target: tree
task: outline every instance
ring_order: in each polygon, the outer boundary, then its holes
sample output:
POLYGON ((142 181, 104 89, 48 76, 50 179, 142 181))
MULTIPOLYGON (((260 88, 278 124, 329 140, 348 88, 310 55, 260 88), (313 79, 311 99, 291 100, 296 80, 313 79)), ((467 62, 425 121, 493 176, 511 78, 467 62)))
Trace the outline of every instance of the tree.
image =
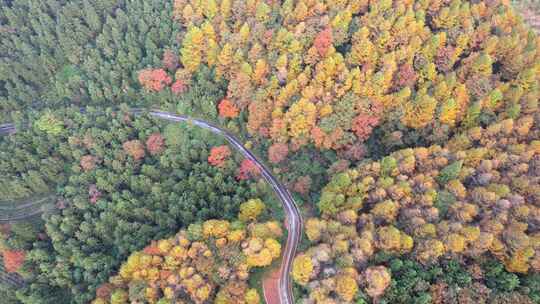
POLYGON ((246 180, 252 178, 258 177, 261 173, 260 170, 254 162, 248 159, 244 159, 241 163, 239 169, 238 167, 236 178, 239 180, 246 180))
POLYGON ((80 164, 84 171, 90 171, 95 168, 96 162, 96 160, 94 156, 88 155, 86 155, 82 157, 80 161, 80 164))
POLYGON ((224 145, 222 146, 214 147, 210 150, 210 154, 208 157, 208 162, 213 166, 220 167, 224 167, 225 165, 226 160, 231 156, 231 152, 228 146, 224 145))
POLYGON ((162 63, 164 68, 171 72, 175 72, 179 64, 179 58, 172 50, 168 49, 164 51, 162 63))
POLYGON ((61 121, 52 114, 47 112, 42 115, 35 123, 35 127, 40 130, 52 135, 59 135, 63 130, 63 122, 61 121))
MULTIPOLYGON (((345 301, 351 302, 354 298, 355 297, 358 290, 358 286, 356 282, 355 278, 349 275, 343 275, 336 278, 336 293, 345 301)), ((379 281, 380 280, 374 279, 375 281, 379 281)))
POLYGON ((157 155, 161 153, 165 150, 165 141, 161 134, 159 133, 152 133, 148 138, 146 142, 146 148, 152 156, 153 155, 157 155))
POLYGON ((292 274, 293 278, 298 284, 303 285, 307 284, 312 274, 313 270, 313 265, 310 257, 304 254, 300 254, 295 257, 293 264, 292 274))
POLYGON ((289 151, 288 149, 288 145, 286 144, 280 143, 276 143, 272 145, 271 145, 269 149, 268 150, 268 157, 270 161, 271 162, 275 164, 279 163, 284 160, 285 160, 289 151))
POLYGON ((238 107, 229 100, 225 98, 219 102, 218 108, 219 110, 219 115, 224 118, 235 118, 239 115, 239 111, 238 107))
POLYGON ((126 142, 122 144, 125 153, 126 153, 132 157, 133 157, 133 159, 137 161, 142 159, 145 155, 144 145, 138 140, 132 140, 126 142))
POLYGON ((390 285, 390 273, 386 267, 380 266, 371 267, 367 268, 365 274, 366 282, 368 282, 368 288, 366 288, 366 292, 369 296, 373 298, 377 298, 381 296, 386 288, 390 285))
POLYGON ((326 56, 328 50, 333 43, 332 33, 332 29, 330 28, 326 28, 318 34, 317 35, 315 39, 313 44, 314 46, 317 50, 320 56, 322 57, 326 56))
POLYGON ((3 259, 3 263, 5 268, 8 273, 17 272, 22 266, 25 260, 26 254, 26 252, 22 250, 3 250, 2 253, 3 259))
POLYGON ((162 90, 167 86, 171 84, 172 80, 163 69, 144 69, 139 72, 138 78, 140 83, 146 90, 154 92, 158 92, 162 90))
POLYGON ((373 128, 377 126, 379 122, 378 118, 373 116, 364 114, 360 114, 353 120, 352 125, 352 129, 356 135, 359 140, 364 141, 368 139, 372 132, 373 128))
POLYGON ((180 52, 181 54, 181 61, 183 65, 187 70, 191 72, 195 72, 201 63, 202 59, 203 50, 205 46, 204 39, 204 34, 199 27, 193 25, 189 27, 183 42, 183 46, 180 52))
POLYGON ((240 212, 238 216, 241 221, 252 221, 256 220, 259 215, 264 211, 266 207, 264 203, 264 202, 259 199, 251 199, 246 202, 241 204, 240 207, 240 212))
POLYGON ((182 80, 176 80, 171 86, 171 91, 175 94, 181 94, 183 93, 188 89, 182 80))

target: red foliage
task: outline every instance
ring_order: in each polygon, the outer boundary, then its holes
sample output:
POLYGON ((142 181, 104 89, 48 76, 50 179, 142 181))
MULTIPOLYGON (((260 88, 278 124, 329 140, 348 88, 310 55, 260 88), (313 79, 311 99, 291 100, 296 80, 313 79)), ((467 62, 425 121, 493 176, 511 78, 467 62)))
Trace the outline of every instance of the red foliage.
POLYGON ((140 160, 141 159, 145 156, 144 145, 138 140, 133 140, 126 142, 123 144, 123 148, 126 153, 131 156, 136 160, 140 160))
POLYGON ((169 50, 165 50, 163 57, 162 63, 164 68, 172 72, 175 71, 178 66, 179 62, 179 58, 178 57, 173 51, 169 50))
POLYGON ((399 67, 396 78, 396 82, 399 87, 403 87, 407 86, 411 87, 415 84, 418 77, 413 67, 409 64, 404 64, 399 67))
POLYGON ((152 241, 151 244, 144 248, 143 251, 145 254, 152 255, 161 255, 162 253, 160 249, 158 248, 157 243, 156 241, 152 241))
POLYGON ((317 50, 320 56, 325 56, 329 48, 332 44, 333 38, 332 34, 332 30, 331 28, 327 28, 321 32, 317 35, 314 41, 314 46, 317 50))
POLYGON ((299 193, 305 195, 309 192, 311 185, 312 181, 310 177, 311 176, 302 176, 298 178, 294 184, 293 189, 294 191, 299 193))
POLYGON ((24 262, 26 256, 26 252, 22 250, 6 250, 2 252, 3 256, 3 260, 5 268, 8 273, 16 272, 21 267, 24 262))
POLYGON ((104 299, 110 299, 110 297, 115 286, 109 283, 105 283, 101 285, 96 289, 96 297, 104 299))
POLYGON ((270 45, 272 43, 274 35, 274 31, 273 29, 269 29, 265 31, 262 38, 262 41, 264 45, 270 45))
POLYGON ((231 152, 228 146, 224 145, 223 146, 213 147, 210 152, 210 154, 208 158, 208 162, 213 166, 219 167, 223 167, 224 166, 227 159, 231 156, 231 152))
POLYGON ((343 172, 349 169, 350 167, 350 162, 347 160, 341 159, 343 160, 339 160, 333 163, 328 170, 328 174, 330 175, 334 175, 338 173, 343 172))
POLYGON ((288 146, 287 144, 283 143, 274 143, 268 150, 268 155, 270 162, 276 164, 282 161, 286 158, 289 151, 288 146))
POLYGON ((248 159, 244 159, 241 164, 237 172, 236 178, 239 180, 246 180, 250 178, 253 178, 260 175, 260 171, 258 167, 252 161, 248 159))
POLYGON ((171 91, 175 94, 180 94, 186 91, 187 87, 186 86, 182 80, 178 80, 174 82, 171 87, 171 91))
POLYGON ((166 270, 161 270, 160 273, 160 278, 161 280, 165 280, 171 276, 171 275, 175 273, 174 272, 166 270))
POLYGON ((152 155, 156 155, 161 153, 165 148, 165 142, 163 137, 158 133, 152 133, 154 134, 150 135, 146 142, 146 147, 150 154, 152 155))
POLYGON ((218 106, 219 114, 221 117, 226 118, 235 118, 239 115, 239 110, 237 106, 228 99, 223 98, 225 99, 222 99, 218 106))
POLYGON ((91 203, 95 204, 101 196, 101 192, 98 190, 96 185, 95 184, 91 184, 89 187, 89 199, 91 203))
POLYGON ((56 203, 56 208, 60 209, 61 210, 65 209, 68 205, 68 202, 64 199, 59 199, 56 203))
POLYGON ((447 72, 451 70, 452 66, 452 62, 451 59, 454 54, 455 50, 456 49, 452 46, 447 46, 439 49, 435 58, 435 63, 439 70, 443 72, 447 72))
POLYGON ((379 123, 378 117, 373 116, 365 114, 360 114, 352 121, 352 129, 355 133, 359 140, 364 141, 369 137, 372 132, 374 127, 379 123))
POLYGON ((165 87, 171 84, 172 80, 170 76, 166 72, 165 70, 161 69, 144 69, 139 72, 139 78, 138 76, 139 81, 144 88, 150 91, 159 92, 165 87))
POLYGON ((95 168, 96 162, 96 160, 94 156, 88 155, 86 155, 82 157, 80 161, 80 165, 84 171, 89 171, 95 168))

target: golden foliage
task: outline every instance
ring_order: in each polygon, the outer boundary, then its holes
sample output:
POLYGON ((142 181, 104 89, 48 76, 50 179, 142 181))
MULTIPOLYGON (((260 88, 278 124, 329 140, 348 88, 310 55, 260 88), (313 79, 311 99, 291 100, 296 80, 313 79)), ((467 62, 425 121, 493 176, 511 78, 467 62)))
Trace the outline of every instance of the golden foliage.
POLYGON ((240 212, 238 216, 238 218, 242 221, 252 221, 256 220, 259 215, 266 209, 266 207, 263 201, 259 199, 250 199, 240 205, 240 212))
POLYGON ((443 128, 449 130, 462 124, 474 126, 480 113, 504 113, 509 103, 518 101, 524 96, 537 106, 538 94, 538 52, 530 51, 539 44, 505 1, 484 3, 438 2, 428 5, 418 0, 390 2, 348 1, 310 1, 270 3, 259 0, 235 3, 229 0, 215 0, 207 1, 175 1, 173 16, 187 29, 180 52, 183 69, 192 74, 202 63, 216 68, 217 76, 229 81, 228 98, 242 110, 249 109, 248 124, 252 133, 271 138, 275 142, 299 145, 313 143, 320 148, 340 149, 357 140, 364 141, 371 133, 374 126, 385 120, 391 133, 399 123, 435 135, 443 128), (370 101, 350 107, 336 107, 336 101, 349 93, 370 101), (354 133, 352 118, 373 115, 373 126, 354 133), (333 130, 325 130, 325 119, 342 119, 333 130), (271 117, 271 112, 278 107, 283 112, 281 117, 271 117), (351 45, 350 50, 335 50, 343 45, 351 45), (373 104, 382 105, 376 112, 373 104), (430 16, 430 22, 426 22, 426 13, 430 16))
MULTIPOLYGON (((191 226, 186 230, 181 230, 172 238, 155 241, 142 251, 134 252, 120 268, 118 275, 110 279, 112 294, 100 292, 93 303, 120 303, 137 302, 137 299, 143 299, 149 303, 156 303, 160 296, 169 300, 175 296, 175 290, 183 289, 193 303, 205 303, 212 300, 216 303, 236 303, 253 304, 260 303, 261 299, 256 290, 248 288, 249 273, 252 268, 268 266, 281 255, 281 246, 278 240, 270 237, 262 239, 253 235, 255 231, 234 225, 232 230, 230 222, 222 220, 208 220, 202 224, 202 238, 195 240, 189 238, 189 231, 197 230, 191 226), (132 286, 141 284, 146 287, 136 294, 132 292, 132 286)), ((251 223, 267 226, 270 234, 274 235, 281 234, 281 229, 276 221, 266 223, 251 223)))
POLYGON ((311 259, 308 255, 302 254, 296 256, 293 263, 292 276, 295 281, 296 282, 301 285, 306 285, 311 277, 313 270, 313 264, 311 259))

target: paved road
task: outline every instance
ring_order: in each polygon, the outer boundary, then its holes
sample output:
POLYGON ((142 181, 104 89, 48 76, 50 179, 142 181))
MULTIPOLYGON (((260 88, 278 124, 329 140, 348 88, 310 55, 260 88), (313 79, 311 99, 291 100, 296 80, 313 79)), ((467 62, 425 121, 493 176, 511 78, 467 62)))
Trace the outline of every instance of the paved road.
POLYGON ((0 264, 0 283, 6 284, 11 286, 15 288, 19 288, 23 287, 25 283, 21 276, 19 274, 15 273, 9 273, 7 272, 2 264, 0 264))
POLYGON ((0 223, 11 223, 28 219, 46 212, 54 210, 56 208, 54 202, 54 196, 48 195, 50 196, 42 197, 36 200, 32 200, 19 204, 12 206, 0 204, 0 223))
MULTIPOLYGON (((271 186, 282 203, 286 216, 286 222, 288 233, 287 238, 287 242, 283 251, 283 257, 280 271, 279 288, 279 304, 293 304, 294 302, 290 274, 294 257, 301 238, 302 228, 302 219, 301 214, 292 196, 286 187, 283 186, 279 180, 272 175, 270 170, 250 151, 243 146, 242 142, 229 132, 207 121, 190 117, 157 110, 152 110, 148 112, 152 116, 169 121, 178 122, 186 122, 208 130, 215 134, 222 136, 247 159, 253 162, 261 172, 263 177, 271 186)), ((15 127, 11 124, 0 125, 0 133, 8 134, 15 132, 15 127)), ((144 110, 138 109, 131 111, 136 115, 144 112, 144 110)))

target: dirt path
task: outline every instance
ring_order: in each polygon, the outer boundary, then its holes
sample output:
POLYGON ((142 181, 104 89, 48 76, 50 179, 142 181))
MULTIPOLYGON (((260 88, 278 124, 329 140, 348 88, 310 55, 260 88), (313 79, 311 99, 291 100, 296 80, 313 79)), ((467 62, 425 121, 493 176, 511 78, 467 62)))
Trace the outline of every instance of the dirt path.
POLYGON ((268 272, 264 278, 262 283, 264 295, 265 302, 268 304, 280 304, 279 292, 280 278, 282 275, 279 267, 268 272))

